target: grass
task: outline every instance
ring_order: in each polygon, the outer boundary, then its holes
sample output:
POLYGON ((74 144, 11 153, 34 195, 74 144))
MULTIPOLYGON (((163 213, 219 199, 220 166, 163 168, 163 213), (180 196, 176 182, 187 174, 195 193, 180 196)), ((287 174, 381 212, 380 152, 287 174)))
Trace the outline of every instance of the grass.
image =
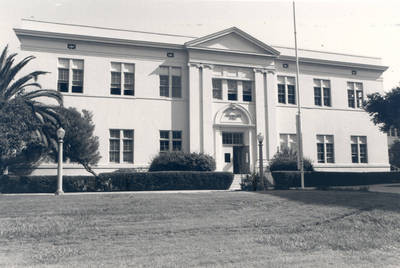
POLYGON ((189 267, 196 266, 219 267, 284 267, 288 266, 305 267, 375 267, 397 267, 400 262, 400 195, 354 191, 273 191, 265 193, 229 192, 171 194, 132 194, 41 196, 0 196, 0 267, 72 267, 76 266, 91 267, 189 267))

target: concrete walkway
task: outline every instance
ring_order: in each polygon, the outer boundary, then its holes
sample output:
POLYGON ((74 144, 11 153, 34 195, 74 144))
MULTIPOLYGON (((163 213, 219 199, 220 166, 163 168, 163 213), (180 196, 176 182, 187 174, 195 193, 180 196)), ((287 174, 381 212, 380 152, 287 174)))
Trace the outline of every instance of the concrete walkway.
MULTIPOLYGON (((123 191, 101 192, 68 192, 63 194, 64 196, 83 195, 100 195, 121 194, 175 194, 179 193, 184 194, 203 193, 224 192, 234 192, 231 190, 164 190, 166 191, 161 190, 159 191, 123 191)), ((55 196, 55 194, 53 193, 27 193, 5 194, 1 194, 0 192, 0 196, 51 196, 55 196)))
POLYGON ((382 184, 370 185, 368 186, 370 192, 378 192, 391 193, 395 193, 400 194, 400 183, 394 183, 390 184, 382 184))

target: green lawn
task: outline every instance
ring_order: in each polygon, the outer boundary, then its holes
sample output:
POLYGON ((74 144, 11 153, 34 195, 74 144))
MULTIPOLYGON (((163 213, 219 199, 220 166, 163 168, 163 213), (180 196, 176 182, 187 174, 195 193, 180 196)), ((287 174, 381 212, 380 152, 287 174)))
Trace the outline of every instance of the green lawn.
POLYGON ((165 194, 156 193, 146 194, 71 195, 57 197, 53 196, 0 196, 0 266, 9 267, 31 266, 38 267, 54 266, 59 267, 120 267, 124 266, 141 267, 191 267, 195 266, 222 267, 284 267, 288 266, 305 267, 398 267, 400 263, 400 195, 383 193, 340 191, 271 191, 266 193, 228 192, 165 194))

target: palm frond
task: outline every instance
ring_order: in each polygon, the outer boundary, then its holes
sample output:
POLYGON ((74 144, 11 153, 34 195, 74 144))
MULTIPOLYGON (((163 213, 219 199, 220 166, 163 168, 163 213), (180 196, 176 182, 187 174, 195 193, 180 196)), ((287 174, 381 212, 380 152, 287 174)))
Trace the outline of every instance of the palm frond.
POLYGON ((62 106, 63 104, 63 95, 59 92, 54 90, 44 89, 40 89, 42 90, 37 90, 25 93, 22 95, 21 96, 26 100, 32 100, 32 101, 37 98, 44 97, 50 98, 56 100, 59 105, 62 106))

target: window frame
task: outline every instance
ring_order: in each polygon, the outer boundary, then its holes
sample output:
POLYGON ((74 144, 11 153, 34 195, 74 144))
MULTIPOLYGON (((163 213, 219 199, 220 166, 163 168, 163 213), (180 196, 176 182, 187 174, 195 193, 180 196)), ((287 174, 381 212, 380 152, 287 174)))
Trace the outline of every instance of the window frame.
POLYGON ((164 98, 181 99, 183 98, 182 85, 182 76, 183 68, 180 66, 172 66, 160 65, 159 68, 159 96, 164 98), (166 75, 161 73, 161 68, 167 68, 168 70, 168 74, 166 75), (173 69, 178 69, 179 71, 179 76, 173 74, 173 69), (163 84, 162 83, 162 76, 163 78, 167 77, 166 81, 168 82, 163 84), (177 77, 179 81, 180 82, 175 82, 173 81, 177 81, 177 77))
POLYGON ((283 75, 278 75, 277 78, 277 84, 278 100, 278 104, 292 105, 296 105, 298 101, 297 98, 298 98, 296 90, 297 90, 296 86, 296 81, 295 77, 283 75), (289 82, 289 80, 291 80, 294 82, 289 82), (280 79, 284 79, 281 82, 280 79))
POLYGON ((84 59, 70 58, 65 58, 59 57, 61 58, 57 58, 57 91, 62 93, 77 94, 84 94, 84 78, 85 72, 84 70, 85 66, 84 59), (68 80, 60 80, 60 70, 67 71, 68 75, 68 80), (67 86, 67 90, 60 90, 60 85, 63 84, 67 86), (68 63, 68 67, 62 66, 61 61, 65 61, 68 63), (81 65, 75 63, 81 63, 82 68, 79 68, 74 65, 81 65), (77 73, 81 73, 77 76, 81 79, 76 79, 77 73))
POLYGON ((346 88, 347 88, 348 108, 355 109, 361 109, 363 108, 364 94, 364 86, 362 82, 347 81, 346 88))
POLYGON ((110 73, 111 77, 110 86, 110 92, 109 94, 113 96, 135 96, 135 67, 136 67, 135 63, 119 62, 111 62, 110 73), (119 82, 117 83, 113 83, 113 74, 119 74, 119 82), (127 84, 126 81, 128 80, 126 76, 127 74, 131 74, 132 76, 132 84, 127 84), (113 70, 113 65, 119 66, 119 71, 113 70), (133 87, 128 89, 127 89, 127 85, 131 85, 133 87), (131 67, 133 71, 132 72, 128 71, 129 67, 131 67), (133 94, 128 94, 127 92, 131 92, 133 94), (114 93, 113 91, 114 88, 114 93))
POLYGON ((222 145, 231 145, 236 146, 236 145, 240 146, 244 145, 244 133, 242 132, 227 132, 223 131, 221 137, 222 135, 222 145))
POLYGON ((161 153, 179 151, 183 151, 183 139, 182 130, 159 130, 159 152, 161 153), (168 134, 168 137, 163 137, 162 133, 168 134), (180 138, 178 138, 173 134, 177 134, 178 132, 180 136, 180 138), (178 143, 180 144, 178 150, 175 149, 178 143), (168 149, 163 149, 161 148, 166 148, 164 147, 168 147, 168 149))
POLYGON ((279 136, 280 141, 279 146, 279 148, 281 151, 285 149, 288 149, 294 152, 297 152, 298 147, 297 144, 297 134, 295 133, 280 133, 279 136), (284 143, 284 147, 283 145, 284 143))
POLYGON ((119 164, 133 164, 134 162, 134 129, 118 129, 112 128, 110 129, 109 130, 109 161, 110 163, 119 164), (111 141, 118 141, 118 150, 112 150, 112 145, 111 141), (118 153, 118 161, 112 161, 111 153, 118 153), (132 142, 131 148, 130 150, 126 150, 126 146, 124 145, 128 142, 132 142), (116 134, 118 131, 118 138, 116 137, 112 137, 112 132, 113 130, 116 134), (129 158, 129 160, 124 160, 127 158, 125 157, 128 152, 132 155, 129 158), (124 133, 132 133, 131 137, 127 137, 124 133))
POLYGON ((368 164, 368 143, 367 136, 361 136, 352 135, 350 136, 351 152, 351 160, 353 164, 368 164), (360 148, 364 148, 365 153, 361 153, 362 149, 360 148), (363 139, 366 142, 362 142, 363 139))
POLYGON ((314 87, 314 105, 316 106, 323 107, 332 107, 331 86, 331 81, 327 79, 315 79, 317 78, 313 79, 314 87), (319 95, 319 96, 316 95, 317 91, 319 95), (324 86, 326 85, 330 86, 328 87, 324 86))
POLYGON ((334 135, 317 134, 316 136, 317 146, 317 163, 320 164, 334 164, 335 162, 335 148, 334 135), (321 141, 321 138, 323 142, 319 142, 321 141), (320 157, 321 155, 322 153, 322 157, 320 157), (331 143, 330 141, 331 138, 331 143))

